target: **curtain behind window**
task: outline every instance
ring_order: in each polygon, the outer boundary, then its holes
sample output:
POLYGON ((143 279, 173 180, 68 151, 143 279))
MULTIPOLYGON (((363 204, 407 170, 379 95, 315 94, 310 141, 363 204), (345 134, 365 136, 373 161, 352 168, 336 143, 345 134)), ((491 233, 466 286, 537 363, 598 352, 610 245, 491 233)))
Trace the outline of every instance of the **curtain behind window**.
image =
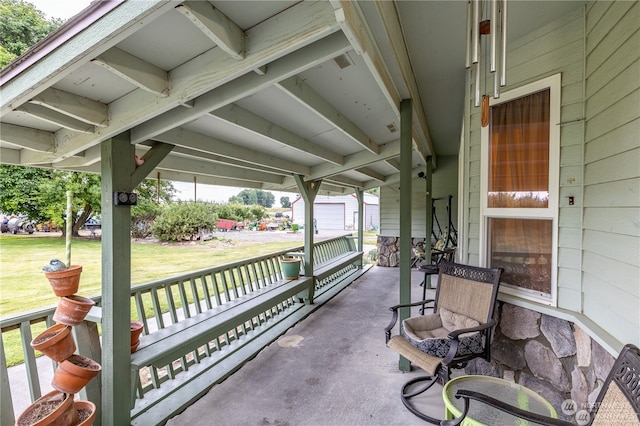
POLYGON ((550 89, 542 91, 491 107, 490 123, 488 207, 507 208, 548 208, 549 188, 549 147, 550 89))

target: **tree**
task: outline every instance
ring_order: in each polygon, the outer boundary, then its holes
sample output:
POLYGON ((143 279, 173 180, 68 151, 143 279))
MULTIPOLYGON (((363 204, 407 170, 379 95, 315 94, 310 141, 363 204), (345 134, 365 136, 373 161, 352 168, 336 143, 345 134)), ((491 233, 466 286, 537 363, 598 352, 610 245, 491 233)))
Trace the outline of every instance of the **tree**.
MULTIPOLYGON (((51 221, 65 231, 66 215, 66 191, 74 192, 73 211, 74 223, 72 227, 73 235, 77 236, 78 232, 89 218, 100 213, 101 209, 101 177, 96 174, 40 169, 29 167, 0 165, 0 211, 16 214, 25 215, 31 220, 38 222, 51 221)), ((157 201, 169 202, 175 190, 171 182, 161 181, 159 197, 157 183, 149 178, 136 188, 138 195, 138 206, 134 207, 132 211, 133 223, 140 216, 151 215, 155 218, 157 201)))
POLYGON ((244 204, 244 200, 243 198, 238 196, 239 195, 234 195, 236 196, 233 196, 228 199, 228 203, 240 204, 244 204))
POLYGON ((67 198, 66 192, 70 190, 73 194, 73 212, 74 222, 72 226, 72 235, 77 236, 87 220, 101 211, 101 181, 99 175, 92 174, 53 170, 50 179, 45 179, 40 183, 37 198, 41 215, 47 217, 56 225, 60 227, 65 235, 66 211, 67 198))
POLYGON ((170 203, 175 192, 172 182, 162 180, 158 181, 151 179, 145 179, 136 189, 138 193, 138 201, 137 205, 132 207, 131 212, 131 235, 135 238, 145 238, 151 235, 151 227, 157 216, 161 214, 163 204, 170 203))
POLYGON ((242 199, 242 204, 248 205, 252 205, 257 204, 268 208, 272 207, 275 201, 275 196, 271 192, 253 189, 244 189, 236 196, 230 198, 229 202, 235 201, 239 198, 242 199))
POLYGON ((288 196, 282 196, 280 199, 280 203, 283 208, 291 208, 291 202, 288 196))
POLYGON ((8 214, 10 213, 26 215, 29 220, 39 222, 45 221, 49 219, 45 214, 40 203, 40 185, 43 181, 50 180, 53 174, 52 170, 29 167, 9 166, 0 166, 0 211, 8 214))
POLYGON ((0 0, 0 68, 4 68, 8 64, 50 33, 61 25, 65 21, 55 18, 47 20, 44 14, 40 11, 32 4, 22 0, 0 0))

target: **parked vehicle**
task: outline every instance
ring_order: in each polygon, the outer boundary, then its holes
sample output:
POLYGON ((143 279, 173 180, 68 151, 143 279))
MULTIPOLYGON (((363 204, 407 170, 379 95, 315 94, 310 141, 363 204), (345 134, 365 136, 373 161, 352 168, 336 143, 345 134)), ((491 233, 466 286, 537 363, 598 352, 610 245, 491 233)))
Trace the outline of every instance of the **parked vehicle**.
POLYGON ((233 230, 243 230, 244 228, 244 223, 233 220, 227 219, 218 219, 216 225, 217 229, 222 232, 227 232, 233 230))
POLYGON ((0 226, 0 230, 3 234, 9 232, 13 234, 17 234, 19 232, 26 232, 31 235, 35 230, 35 226, 33 222, 29 221, 25 218, 11 216, 10 218, 4 217, 0 226))

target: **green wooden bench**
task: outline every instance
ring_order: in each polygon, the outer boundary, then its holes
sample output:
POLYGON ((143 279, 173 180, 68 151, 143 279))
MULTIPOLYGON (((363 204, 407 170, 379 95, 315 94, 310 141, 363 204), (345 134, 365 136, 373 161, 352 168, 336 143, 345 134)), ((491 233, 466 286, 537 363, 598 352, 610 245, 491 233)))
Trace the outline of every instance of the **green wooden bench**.
POLYGON ((339 255, 327 261, 314 266, 314 278, 319 281, 327 278, 352 264, 362 260, 363 252, 357 251, 350 251, 339 255))
POLYGON ((305 305, 294 302, 294 298, 302 292, 308 293, 312 284, 311 277, 302 277, 296 280, 282 280, 250 293, 141 337, 139 349, 131 355, 132 399, 132 424, 156 424, 156 420, 160 422, 167 417, 167 412, 177 412, 208 391, 211 386, 230 374, 294 324, 282 320, 305 305), (151 391, 136 393, 141 386, 139 371, 146 366, 166 367, 168 383, 151 391), (189 370, 175 377, 172 373, 172 362, 183 359, 182 365, 190 365, 189 370))
MULTIPOLYGON (((346 275, 357 272, 362 265, 362 260, 363 252, 355 249, 354 237, 348 236, 343 236, 334 239, 321 242, 314 248, 314 260, 313 275, 315 283, 315 291, 320 290, 326 283, 335 281, 346 275)), ((288 253, 287 256, 296 257, 300 257, 304 261, 305 252, 296 252, 294 253, 288 253)))

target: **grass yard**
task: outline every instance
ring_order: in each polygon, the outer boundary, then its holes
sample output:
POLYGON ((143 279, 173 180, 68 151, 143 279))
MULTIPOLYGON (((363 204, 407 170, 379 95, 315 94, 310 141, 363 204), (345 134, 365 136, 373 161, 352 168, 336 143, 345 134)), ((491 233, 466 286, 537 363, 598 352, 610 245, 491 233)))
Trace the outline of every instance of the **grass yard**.
MULTIPOLYGON (((54 294, 41 268, 54 258, 65 261, 65 240, 58 236, 20 235, 0 234, 0 317, 56 306, 58 299, 54 294)), ((132 286, 190 271, 206 268, 279 251, 303 245, 303 241, 280 241, 276 238, 258 243, 254 241, 233 241, 234 234, 228 239, 215 239, 210 241, 179 244, 163 244, 143 242, 132 242, 132 286)), ((99 295, 101 291, 101 242, 97 239, 77 238, 72 241, 72 264, 78 264, 83 266, 78 294, 85 296, 99 295)), ((7 365, 11 366, 23 362, 22 344, 19 330, 12 330, 2 335, 7 365)), ((43 322, 30 325, 33 338, 46 328, 43 322)), ((375 245, 377 237, 375 233, 364 233, 364 244, 375 245)))
MULTIPOLYGON (((55 257, 65 262, 65 242, 63 238, 55 237, 43 237, 32 235, 15 235, 1 234, 0 239, 0 317, 55 305, 57 301, 41 268, 55 257)), ((132 286, 185 272, 218 265, 273 252, 301 245, 296 242, 269 242, 263 243, 235 242, 228 240, 214 240, 187 244, 154 244, 133 242, 131 247, 132 253, 132 286)), ((79 294, 83 296, 92 296, 100 294, 101 278, 101 244, 99 240, 79 238, 72 241, 72 264, 79 264, 83 266, 80 284, 79 294)))

